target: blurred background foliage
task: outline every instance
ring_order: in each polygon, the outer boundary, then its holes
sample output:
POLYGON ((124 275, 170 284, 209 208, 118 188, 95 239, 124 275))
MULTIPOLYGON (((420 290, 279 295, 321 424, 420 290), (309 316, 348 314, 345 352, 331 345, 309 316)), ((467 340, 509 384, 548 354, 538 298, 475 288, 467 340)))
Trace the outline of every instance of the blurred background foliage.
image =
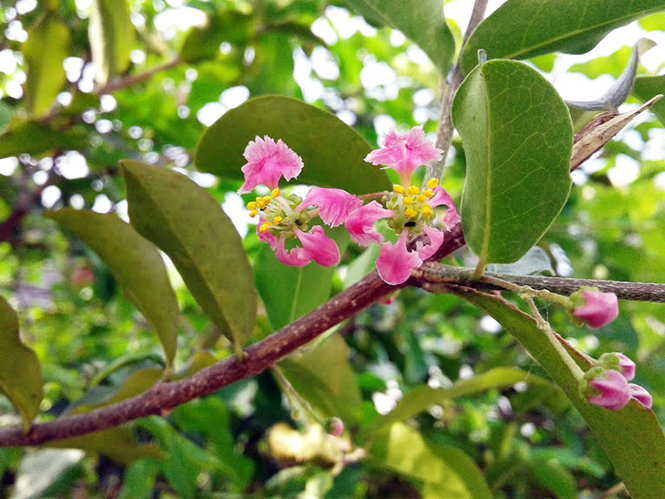
MULTIPOLYGON (((129 158, 180 169, 208 190, 234 219, 243 237, 247 232, 247 217, 235 182, 197 172, 191 158, 202 132, 226 111, 257 95, 277 94, 295 97, 335 114, 376 146, 380 134, 393 126, 404 129, 420 124, 433 134, 438 120, 438 74, 426 55, 400 33, 354 16, 341 1, 305 0, 129 0, 126 14, 114 12, 99 29, 118 42, 103 55, 93 54, 89 20, 95 9, 119 8, 112 0, 20 0, 0 5, 0 291, 19 313, 22 337, 38 354, 46 381, 41 420, 46 421, 140 392, 155 382, 164 363, 158 342, 141 315, 123 298, 106 267, 91 251, 42 216, 44 209, 67 207, 117 213, 126 219, 127 205, 117 161, 129 158)), ((534 361, 496 322, 455 297, 406 289, 390 304, 373 306, 341 326, 321 347, 283 362, 279 373, 267 372, 180 407, 164 417, 137 421, 130 432, 109 433, 69 444, 80 449, 0 449, 0 497, 238 498, 382 498, 386 497, 609 498, 623 494, 612 467, 581 419, 534 361), (417 411, 404 405, 406 421, 381 434, 375 427, 405 394, 425 385, 452 391, 417 411), (331 439, 311 422, 331 416, 343 417, 348 431, 342 439, 331 439), (353 444, 364 446, 368 456, 354 454, 353 444), (467 496, 454 490, 458 482, 465 485, 467 496)), ((559 275, 619 280, 665 282, 665 134, 655 115, 647 114, 574 174, 574 189, 561 215, 539 244, 559 275)), ((665 422, 665 308, 660 305, 623 302, 619 320, 594 333, 573 326, 563 310, 554 306, 543 310, 557 331, 594 358, 607 351, 622 351, 639 363, 637 382, 653 393, 656 416, 665 422)), ((182 314, 176 368, 184 376, 230 354, 229 346, 202 313, 174 270, 170 269, 182 314)), ((614 53, 572 66, 569 70, 600 88, 622 73, 633 39, 614 53)), ((351 245, 331 284, 335 294, 372 268, 351 245)), ((464 154, 456 137, 442 184, 459 201, 465 172, 464 154)), ((663 41, 664 16, 642 18, 638 27, 663 41)), ((562 70, 555 55, 532 60, 552 81, 562 70)), ((0 425, 17 424, 18 418, 8 401, 0 397, 0 425)), ((252 262, 260 252, 252 225, 244 241, 252 262)), ((273 331, 264 311, 257 324, 256 339, 273 331)), ((459 47, 461 34, 455 16, 448 20, 459 47)), ((470 254, 462 251, 451 260, 472 265, 470 254)), ((466 1, 445 2, 451 12, 466 1)))

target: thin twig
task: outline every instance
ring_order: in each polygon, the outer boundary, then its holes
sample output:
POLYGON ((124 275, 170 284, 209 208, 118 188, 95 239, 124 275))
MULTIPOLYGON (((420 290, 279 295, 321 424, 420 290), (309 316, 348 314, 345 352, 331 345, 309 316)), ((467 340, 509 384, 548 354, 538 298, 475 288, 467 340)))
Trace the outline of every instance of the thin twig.
POLYGON ((95 91, 95 95, 102 95, 111 93, 136 84, 151 78, 158 73, 178 66, 182 61, 178 58, 174 58, 174 59, 166 63, 154 67, 144 72, 111 82, 103 87, 95 91))

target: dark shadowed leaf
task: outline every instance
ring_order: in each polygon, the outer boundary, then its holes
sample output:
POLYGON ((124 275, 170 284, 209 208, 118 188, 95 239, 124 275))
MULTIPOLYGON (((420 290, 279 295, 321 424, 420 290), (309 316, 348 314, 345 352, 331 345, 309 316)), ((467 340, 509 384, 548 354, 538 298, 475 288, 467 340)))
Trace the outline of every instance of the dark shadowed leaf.
POLYGON ((172 364, 176 352, 179 311, 176 295, 171 286, 163 260, 156 247, 137 233, 132 226, 124 222, 114 215, 67 209, 58 211, 47 212, 46 216, 54 220, 63 228, 73 233, 94 251, 105 263, 116 280, 120 285, 126 298, 137 307, 155 329, 163 346, 168 364, 172 364))
POLYGON ((482 474, 472 459, 458 448, 428 444, 418 432, 401 423, 394 423, 390 428, 385 438, 377 440, 370 450, 370 456, 379 461, 382 465, 410 478, 418 480, 424 484, 423 497, 434 499, 454 498, 459 499, 492 499, 492 495, 482 474))
POLYGON ((237 355, 251 336, 256 318, 256 293, 251 269, 241 239, 232 223, 212 196, 187 177, 174 171, 133 161, 122 161, 122 169, 127 186, 127 196, 131 222, 138 232, 154 243, 170 257, 195 299, 217 327, 234 343, 237 355))
POLYGON ((407 36, 423 50, 444 77, 449 72, 451 60, 455 50, 455 44, 453 36, 445 20, 443 10, 443 2, 439 0, 346 0, 347 4, 360 15, 367 15, 370 21, 379 19, 384 24, 399 30, 407 36))
POLYGON ((665 9, 665 4, 659 0, 509 0, 478 26, 463 51, 461 63, 464 74, 470 72, 477 63, 477 52, 481 49, 485 50, 489 59, 525 59, 553 52, 584 53, 590 50, 609 32, 634 20, 665 9))
POLYGON ((17 315, 4 298, 0 297, 0 390, 12 403, 20 414, 24 429, 27 431, 32 421, 38 414, 43 395, 42 388, 43 384, 42 373, 39 361, 34 351, 26 346, 19 337, 19 324, 17 315))
POLYGON ((571 184, 569 170, 573 132, 568 110, 554 88, 536 71, 521 62, 496 60, 489 61, 472 72, 459 88, 452 106, 453 121, 462 138, 467 159, 467 174, 462 201, 462 222, 467 245, 479 256, 481 263, 512 263, 522 257, 540 238, 557 216, 567 199, 571 184))
POLYGON ((267 135, 276 140, 281 139, 303 159, 304 167, 297 183, 344 189, 355 194, 389 190, 393 187, 385 173, 363 161, 371 149, 365 140, 351 128, 333 115, 297 100, 285 97, 267 96, 250 100, 225 114, 205 132, 197 148, 195 162, 198 169, 226 178, 243 180, 241 168, 246 162, 242 154, 250 140, 267 135))
MULTIPOLYGON (((585 399, 580 396, 578 381, 532 318, 500 298, 472 291, 461 294, 468 300, 496 319, 500 323, 523 345, 564 392, 583 417, 614 465, 618 474, 633 497, 641 499, 660 499, 665 488, 665 437, 654 412, 645 409, 637 402, 633 400, 622 411, 611 411, 592 405, 585 399)), ((590 368, 579 356, 573 357, 584 371, 590 368)))
POLYGON ((41 116, 49 112, 66 79, 63 63, 70 45, 70 33, 66 25, 52 12, 47 12, 34 27, 30 30, 28 39, 23 46, 23 54, 28 67, 28 76, 26 84, 26 98, 28 110, 31 115, 41 116))
POLYGON ((279 368, 295 389, 315 410, 325 417, 339 417, 346 423, 355 422, 359 418, 362 399, 352 370, 348 360, 348 348, 345 342, 340 336, 334 334, 325 340, 319 343, 313 348, 285 359, 279 363, 279 368))
POLYGON ((128 66, 130 61, 129 57, 134 44, 134 28, 130 20, 128 3, 124 0, 92 0, 90 15, 88 34, 92 55, 92 59, 96 69, 95 79, 99 85, 105 85, 109 79, 125 70, 128 66))
POLYGON ((22 154, 40 155, 49 151, 57 149, 62 150, 84 150, 88 144, 87 135, 82 129, 73 129, 63 132, 46 125, 30 121, 13 124, 0 135, 0 158, 15 156, 22 154))

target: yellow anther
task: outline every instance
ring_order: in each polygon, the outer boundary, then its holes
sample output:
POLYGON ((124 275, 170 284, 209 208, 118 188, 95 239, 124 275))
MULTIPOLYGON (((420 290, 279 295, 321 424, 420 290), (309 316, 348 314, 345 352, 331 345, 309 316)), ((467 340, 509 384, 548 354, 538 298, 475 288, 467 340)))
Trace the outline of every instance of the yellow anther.
POLYGON ((423 205, 421 209, 421 211, 424 217, 428 217, 432 215, 433 211, 432 207, 428 205, 423 205))
POLYGON ((400 185, 394 185, 393 188, 393 192, 397 194, 404 194, 404 188, 400 185))
POLYGON ((425 190, 422 195, 426 197, 428 199, 434 196, 434 193, 430 190, 425 190))
POLYGON ((403 201, 404 205, 409 206, 413 203, 413 198, 411 197, 405 197, 403 201))
POLYGON ((257 204, 256 202, 249 202, 247 205, 247 209, 250 210, 256 210, 257 204))
POLYGON ((269 230, 272 225, 272 222, 268 221, 265 221, 261 226, 259 230, 262 234, 264 234, 269 230))
POLYGON ((407 190, 408 195, 413 196, 418 195, 420 192, 419 188, 415 186, 410 186, 407 190))
POLYGON ((264 196, 262 199, 265 201, 266 205, 269 204, 272 199, 272 197, 270 196, 264 196))
POLYGON ((433 178, 427 182, 427 188, 430 189, 434 189, 438 184, 439 183, 437 179, 433 178))
POLYGON ((428 198, 425 194, 420 194, 416 199, 416 201, 420 204, 422 204, 426 202, 428 198))
POLYGON ((409 218, 414 218, 417 214, 417 212, 411 208, 407 208, 405 211, 405 215, 409 218))
POLYGON ((271 195, 272 198, 276 198, 276 197, 280 196, 281 192, 279 188, 275 188, 277 189, 272 190, 271 195))
POLYGON ((258 214, 258 211, 254 209, 255 210, 250 211, 249 215, 252 219, 253 218, 258 214))
POLYGON ((279 225, 283 220, 284 219, 280 216, 275 216, 273 220, 274 225, 279 225))

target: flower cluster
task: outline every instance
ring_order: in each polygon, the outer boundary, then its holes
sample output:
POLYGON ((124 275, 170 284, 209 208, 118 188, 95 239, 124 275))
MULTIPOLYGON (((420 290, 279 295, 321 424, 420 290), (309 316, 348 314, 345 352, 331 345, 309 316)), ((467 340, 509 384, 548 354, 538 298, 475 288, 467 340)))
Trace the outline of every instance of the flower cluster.
POLYGON ((415 127, 404 136, 392 131, 387 135, 384 148, 372 151, 365 161, 396 170, 401 181, 385 199, 385 207, 374 200, 364 206, 360 199, 340 189, 312 188, 304 199, 292 194, 284 198, 278 186, 280 179, 291 180, 299 175, 303 167, 302 159, 280 140, 276 142, 268 136, 250 142, 244 152, 247 163, 242 169, 246 179, 238 193, 248 193, 261 184, 269 188, 271 194, 258 197, 247 205, 252 217, 259 217, 257 229, 260 240, 269 244, 280 262, 293 266, 305 266, 312 260, 323 266, 335 266, 339 261, 339 251, 334 241, 328 238, 320 225, 313 225, 312 221, 318 216, 324 224, 333 227, 344 224, 353 241, 362 246, 383 244, 376 264, 379 275, 389 284, 401 284, 409 278, 410 272, 435 253, 443 242, 443 232, 432 226, 436 218, 434 209, 440 206, 448 207, 442 221, 447 227, 459 223, 459 218, 450 197, 435 179, 430 180, 423 191, 410 183, 414 169, 431 161, 440 160, 442 152, 428 141, 421 127, 415 127), (388 219, 388 225, 398 235, 396 243, 385 242, 383 237, 373 226, 380 219, 388 219), (420 236, 412 250, 408 246, 408 236, 420 236), (297 240, 301 244, 288 249, 286 245, 288 240, 297 240))
POLYGON ((614 411, 620 410, 624 407, 633 399, 647 409, 652 407, 652 398, 646 389, 639 385, 631 383, 635 375, 635 363, 622 353, 608 353, 602 355, 595 366, 585 374, 580 387, 581 392, 591 404, 614 411))

